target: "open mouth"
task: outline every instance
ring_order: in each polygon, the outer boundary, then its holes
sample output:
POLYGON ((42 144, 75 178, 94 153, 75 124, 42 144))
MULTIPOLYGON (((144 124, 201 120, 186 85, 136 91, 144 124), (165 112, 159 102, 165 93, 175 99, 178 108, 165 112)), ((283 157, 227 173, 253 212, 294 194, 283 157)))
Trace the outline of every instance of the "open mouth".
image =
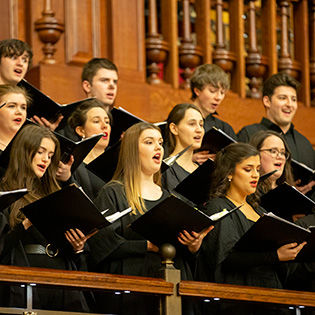
POLYGON ((193 139, 196 141, 200 141, 201 140, 201 136, 195 136, 193 139))
POLYGON ((21 118, 17 118, 13 120, 15 122, 19 124, 23 121, 22 120, 21 118))
POLYGON ((258 182, 256 181, 251 181, 250 184, 252 187, 256 187, 258 182))
POLYGON ((153 160, 157 163, 160 163, 161 159, 161 153, 157 153, 153 156, 153 160))
POLYGON ((14 72, 19 75, 21 75, 23 71, 21 70, 23 69, 14 69, 14 72))
POLYGON ((114 93, 107 93, 106 96, 111 99, 114 98, 114 93))
POLYGON ((103 132, 104 136, 103 134, 102 139, 108 139, 108 132, 103 132))
POLYGON ((44 172, 46 168, 46 165, 40 164, 37 165, 40 171, 44 172))
POLYGON ((282 164, 283 163, 276 163, 273 165, 277 168, 281 168, 282 164))

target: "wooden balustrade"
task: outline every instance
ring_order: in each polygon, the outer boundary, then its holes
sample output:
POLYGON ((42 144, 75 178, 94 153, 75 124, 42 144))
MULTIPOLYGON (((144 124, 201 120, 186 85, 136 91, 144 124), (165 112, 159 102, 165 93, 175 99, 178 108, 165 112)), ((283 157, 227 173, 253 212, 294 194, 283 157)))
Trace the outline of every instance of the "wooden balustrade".
MULTIPOLYGON (((84 97, 80 82, 80 76, 83 64, 93 57, 107 57, 117 64, 119 71, 119 90, 116 104, 123 106, 143 119, 154 122, 165 119, 169 111, 176 103, 189 101, 190 93, 188 89, 180 89, 180 72, 184 78, 184 86, 188 88, 189 78, 192 70, 201 63, 217 63, 231 73, 231 93, 227 95, 227 100, 219 110, 222 119, 228 121, 237 132, 244 125, 259 121, 264 110, 260 110, 261 103, 253 98, 260 96, 261 81, 279 70, 283 70, 297 76, 302 84, 299 99, 307 109, 298 111, 310 120, 311 125, 315 123, 314 109, 310 107, 312 98, 315 105, 315 20, 314 15, 315 2, 310 0, 261 0, 257 7, 257 1, 249 0, 144 0, 92 0, 56 0, 52 1, 20 0, 2 0, 0 39, 16 37, 29 42, 34 50, 33 67, 27 78, 44 92, 60 103, 68 103, 84 97), (35 28, 39 30, 38 20, 50 14, 56 22, 46 24, 46 35, 39 37, 35 28), (239 111, 243 111, 240 119, 235 119, 239 111), (43 46, 51 49, 43 53, 43 46), (55 42, 58 31, 60 36, 59 40, 55 42), (248 40, 244 40, 245 29, 248 40), (181 11, 183 18, 178 18, 181 11), (53 32, 52 38, 47 35, 53 32), (249 98, 245 98, 247 90, 249 98), (64 23, 64 36, 62 33, 64 23)), ((315 144, 313 132, 299 116, 294 125, 315 144)))
POLYGON ((179 285, 179 295, 183 297, 185 296, 189 297, 216 298, 241 301, 256 302, 280 304, 286 305, 297 306, 301 305, 304 306, 315 307, 315 292, 310 292, 287 290, 273 289, 254 287, 212 283, 192 281, 181 281, 179 285))
MULTIPOLYGON (((118 291, 129 291, 137 293, 155 294, 163 298, 184 298, 190 297, 209 298, 215 298, 247 302, 257 302, 262 303, 295 306, 315 307, 315 293, 298 291, 273 289, 233 285, 191 281, 180 281, 176 290, 173 283, 157 278, 150 278, 130 276, 114 275, 88 272, 70 271, 63 271, 51 269, 9 266, 0 265, 0 282, 10 284, 15 284, 24 285, 35 284, 47 286, 52 286, 75 289, 103 290, 118 291)), ((169 313, 172 306, 172 300, 170 299, 168 303, 162 303, 163 307, 170 308, 161 310, 165 314, 176 314, 174 313, 169 313)), ((0 311, 10 312, 10 308, 0 308, 0 311)), ((48 314, 53 314, 52 312, 44 311, 48 314)), ((178 302, 173 300, 173 304, 178 302)), ((31 310, 30 306, 27 311, 31 310)))

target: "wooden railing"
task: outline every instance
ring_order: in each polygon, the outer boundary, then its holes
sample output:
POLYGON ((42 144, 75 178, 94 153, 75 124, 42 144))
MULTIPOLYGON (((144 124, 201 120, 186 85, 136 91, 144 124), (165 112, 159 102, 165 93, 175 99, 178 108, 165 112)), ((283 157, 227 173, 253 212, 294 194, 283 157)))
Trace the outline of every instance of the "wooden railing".
MULTIPOLYGON (((163 300, 174 297, 185 298, 189 297, 200 298, 211 298, 250 302, 255 302, 280 305, 287 305, 293 307, 303 306, 304 307, 315 307, 315 292, 310 292, 294 291, 232 285, 190 281, 182 281, 175 283, 163 279, 126 276, 74 271, 63 271, 51 269, 5 266, 0 266, 0 282, 10 284, 26 285, 28 292, 27 306, 25 309, 9 308, 0 307, 0 313, 22 314, 37 314, 65 314, 64 312, 35 310, 33 309, 31 300, 32 292, 32 286, 36 285, 40 285, 93 290, 130 291, 134 293, 142 293, 158 295, 163 300)), ((162 307, 159 313, 164 314, 181 315, 180 308, 175 309, 171 299, 168 303, 161 303, 162 307)), ((178 270, 171 269, 167 269, 168 276, 178 270)))

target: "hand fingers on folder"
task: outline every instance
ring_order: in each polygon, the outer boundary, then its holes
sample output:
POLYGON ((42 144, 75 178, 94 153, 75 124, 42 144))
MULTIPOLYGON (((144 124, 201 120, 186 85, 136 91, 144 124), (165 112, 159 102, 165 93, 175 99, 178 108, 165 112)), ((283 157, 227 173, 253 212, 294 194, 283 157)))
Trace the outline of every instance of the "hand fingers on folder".
POLYGON ((298 254, 302 249, 305 246, 306 242, 304 242, 300 244, 294 243, 286 244, 280 247, 277 251, 279 261, 285 261, 294 260, 298 254))
POLYGON ((65 235, 67 239, 70 243, 76 252, 77 251, 82 250, 86 241, 86 238, 84 234, 78 229, 70 229, 65 232, 65 235))
POLYGON ((194 153, 193 157, 193 161, 199 163, 197 164, 202 164, 208 160, 211 156, 211 154, 209 154, 209 151, 199 151, 201 152, 194 153))
POLYGON ((64 163, 60 161, 58 167, 56 174, 58 180, 63 181, 67 181, 71 176, 71 167, 74 161, 74 159, 73 155, 71 155, 69 160, 65 165, 64 163))

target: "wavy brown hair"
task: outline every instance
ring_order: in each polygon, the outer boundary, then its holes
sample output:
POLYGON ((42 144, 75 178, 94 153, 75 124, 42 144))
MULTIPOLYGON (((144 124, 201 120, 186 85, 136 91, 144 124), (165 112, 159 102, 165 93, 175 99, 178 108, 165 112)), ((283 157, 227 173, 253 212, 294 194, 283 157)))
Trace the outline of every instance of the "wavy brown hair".
MULTIPOLYGON (((133 215, 138 213, 143 214, 146 210, 143 198, 141 196, 140 177, 141 179, 141 163, 139 155, 139 139, 142 132, 148 129, 154 129, 161 132, 159 128, 152 124, 144 122, 140 122, 129 128, 125 133, 123 137, 116 170, 113 177, 113 181, 118 181, 124 186, 127 200, 133 211, 133 215)), ((161 181, 161 174, 159 170, 154 176, 154 182, 160 186, 161 181)))
POLYGON ((12 228, 19 223, 23 221, 25 217, 20 210, 24 206, 53 192, 60 189, 59 185, 56 179, 56 173, 60 158, 60 147, 57 139, 49 129, 36 125, 26 125, 19 133, 13 143, 11 151, 9 164, 5 174, 1 182, 1 190, 12 190, 16 189, 27 188, 29 193, 11 205, 10 218, 10 225, 12 228), (55 144, 55 151, 50 164, 42 178, 36 176, 32 167, 32 161, 39 148, 43 138, 51 139, 55 144))
MULTIPOLYGON (((236 166, 248 158, 254 156, 259 156, 259 152, 256 148, 249 144, 245 143, 232 143, 220 151, 216 154, 215 163, 215 168, 212 176, 210 190, 210 198, 222 197, 226 196, 226 194, 230 186, 230 181, 228 180, 228 176, 234 173, 236 166)), ((259 199, 257 191, 255 193, 247 197, 247 200, 252 206, 257 207, 259 202, 259 199)))

